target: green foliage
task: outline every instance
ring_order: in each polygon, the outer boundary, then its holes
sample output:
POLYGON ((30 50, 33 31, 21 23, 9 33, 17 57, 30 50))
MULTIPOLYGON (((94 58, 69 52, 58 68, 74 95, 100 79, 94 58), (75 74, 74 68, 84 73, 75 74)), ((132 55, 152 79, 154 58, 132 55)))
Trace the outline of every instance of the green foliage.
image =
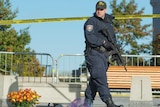
MULTIPOLYGON (((10 8, 11 8, 10 0, 0 0, 0 20, 11 20, 15 18, 17 13, 18 13, 18 9, 12 12, 10 8)), ((4 31, 11 27, 11 25, 0 25, 0 31, 4 31)))
MULTIPOLYGON (((30 35, 29 34, 29 27, 26 28, 21 30, 18 32, 10 25, 0 25, 0 51, 11 52, 35 52, 28 47, 29 48, 25 47, 30 43, 31 39, 30 35)), ((10 71, 11 67, 14 67, 11 69, 15 70, 12 72, 16 72, 17 70, 18 69, 22 71, 19 71, 19 75, 24 75, 22 76, 29 75, 28 71, 33 77, 34 72, 31 68, 37 67, 35 68, 40 69, 39 71, 37 69, 37 73, 40 73, 35 75, 38 76, 39 76, 43 74, 42 71, 44 71, 44 68, 40 66, 39 62, 38 61, 34 55, 34 57, 30 56, 23 56, 23 58, 19 57, 18 57, 15 55, 13 55, 13 58, 11 54, 6 60, 5 55, 1 55, 0 64, 0 68, 3 69, 4 69, 7 64, 7 71, 10 71), (15 65, 21 65, 20 67, 23 65, 23 69, 22 69, 15 67, 11 66, 10 63, 12 60, 15 65), (36 63, 36 67, 35 65, 25 65, 25 68, 23 64, 29 63, 32 63, 36 63), (41 70, 41 73, 40 71, 41 70)), ((0 20, 13 20, 16 16, 17 12, 18 14, 18 9, 17 9, 14 11, 11 10, 11 5, 10 0, 0 0, 0 20)))
MULTIPOLYGON (((145 53, 150 54, 152 49, 152 46, 151 41, 146 41, 148 40, 152 40, 151 35, 151 30, 148 30, 151 25, 152 24, 148 24, 142 25, 141 24, 142 19, 136 19, 136 18, 134 19, 116 20, 115 20, 113 24, 115 28, 114 27, 116 34, 118 43, 122 45, 123 51, 123 55, 124 53, 131 54, 137 54, 137 55, 145 53)), ((111 3, 112 14, 115 15, 139 15, 143 14, 144 8, 143 8, 139 10, 137 9, 137 5, 134 0, 130 0, 127 4, 126 0, 124 0, 118 4, 117 5, 117 0, 113 0, 111 3)))
POLYGON ((18 34, 14 28, 9 29, 8 27, 8 29, 4 31, 0 31, 0 37, 1 41, 0 44, 0 49, 1 51, 14 52, 24 52, 28 51, 29 53, 30 49, 29 48, 25 48, 25 46, 29 44, 31 39, 29 34, 28 33, 28 28, 25 29, 21 31, 20 32, 19 36, 18 34))
MULTIPOLYGON (((28 31, 29 28, 26 28, 20 31, 20 33, 19 33, 12 27, 10 26, 12 25, 0 25, 0 51, 15 52, 19 51, 20 52, 24 52, 29 49, 25 49, 25 46, 30 43, 30 41, 31 39, 29 34, 28 31)), ((11 7, 10 0, 0 0, 0 20, 13 20, 16 16, 17 12, 18 14, 18 9, 12 12, 11 7)))

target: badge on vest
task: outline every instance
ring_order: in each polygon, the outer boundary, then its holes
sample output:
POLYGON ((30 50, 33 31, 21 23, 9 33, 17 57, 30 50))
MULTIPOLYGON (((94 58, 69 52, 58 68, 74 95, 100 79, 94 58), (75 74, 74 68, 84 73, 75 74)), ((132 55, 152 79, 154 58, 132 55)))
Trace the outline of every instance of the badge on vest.
POLYGON ((87 27, 87 31, 91 32, 93 29, 93 25, 87 25, 86 29, 87 27))

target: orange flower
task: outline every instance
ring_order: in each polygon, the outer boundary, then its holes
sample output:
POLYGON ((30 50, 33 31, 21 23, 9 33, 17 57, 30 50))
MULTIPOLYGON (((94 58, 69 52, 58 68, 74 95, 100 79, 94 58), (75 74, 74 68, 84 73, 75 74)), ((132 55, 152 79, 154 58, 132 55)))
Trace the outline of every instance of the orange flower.
POLYGON ((7 97, 12 104, 12 105, 16 106, 25 105, 23 104, 31 105, 38 104, 38 100, 41 96, 37 94, 38 93, 34 90, 33 92, 31 89, 25 88, 27 89, 21 89, 17 92, 10 92, 7 96, 7 97))

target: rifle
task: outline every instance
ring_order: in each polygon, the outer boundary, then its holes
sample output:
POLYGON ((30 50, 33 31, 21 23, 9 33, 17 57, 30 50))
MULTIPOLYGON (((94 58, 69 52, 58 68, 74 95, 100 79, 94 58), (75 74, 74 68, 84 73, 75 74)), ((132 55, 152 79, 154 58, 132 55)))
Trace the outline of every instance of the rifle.
POLYGON ((110 60, 115 61, 116 61, 118 65, 120 65, 124 66, 125 71, 127 71, 126 67, 122 58, 121 53, 120 55, 120 50, 116 43, 113 39, 110 32, 107 28, 103 29, 101 31, 110 43, 111 45, 113 56, 112 54, 112 59, 110 60))

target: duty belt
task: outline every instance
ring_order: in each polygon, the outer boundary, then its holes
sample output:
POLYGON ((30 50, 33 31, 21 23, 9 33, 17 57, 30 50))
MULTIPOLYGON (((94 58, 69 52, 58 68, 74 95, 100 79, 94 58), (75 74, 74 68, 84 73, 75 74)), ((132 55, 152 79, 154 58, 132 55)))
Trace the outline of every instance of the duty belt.
POLYGON ((106 49, 102 46, 98 46, 100 47, 92 47, 91 49, 95 50, 101 53, 107 52, 106 51, 106 49))

